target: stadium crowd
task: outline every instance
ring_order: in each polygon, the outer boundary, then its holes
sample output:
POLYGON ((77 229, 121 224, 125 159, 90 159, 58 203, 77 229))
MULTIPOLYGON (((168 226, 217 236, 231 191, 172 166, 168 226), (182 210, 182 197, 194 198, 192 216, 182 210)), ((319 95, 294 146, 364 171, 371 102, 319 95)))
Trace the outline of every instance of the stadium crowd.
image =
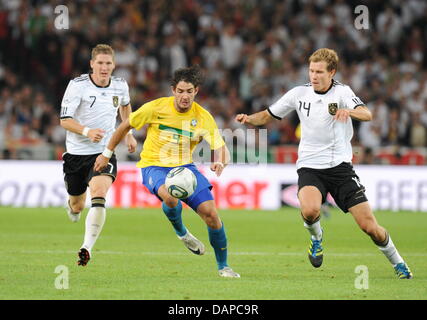
MULTIPOLYGON (((65 131, 59 124, 58 116, 62 97, 69 80, 89 71, 88 60, 91 48, 98 43, 109 43, 115 50, 115 76, 126 78, 130 87, 132 105, 134 109, 151 99, 170 94, 169 77, 176 68, 197 64, 204 68, 205 82, 196 100, 213 114, 220 128, 242 128, 233 120, 236 113, 252 113, 265 108, 294 86, 308 82, 307 58, 316 48, 327 47, 337 50, 341 60, 336 80, 349 85, 374 113, 374 121, 355 124, 354 145, 359 146, 369 155, 383 147, 423 149, 427 147, 427 16, 427 2, 422 0, 397 1, 289 0, 184 0, 180 1, 160 0, 101 1, 97 0, 68 1, 69 30, 55 28, 55 8, 64 1, 52 0, 48 1, 0 0, 0 159, 29 158, 59 159, 64 149, 65 131), (367 29, 356 29, 354 7, 365 2, 369 11, 369 24, 367 29), (32 150, 29 154, 21 151, 32 150)), ((296 114, 268 126, 268 146, 296 145, 299 141, 295 133, 298 121, 296 114)), ((377 162, 367 156, 361 163, 377 162)), ((143 132, 138 137, 142 142, 143 132)))

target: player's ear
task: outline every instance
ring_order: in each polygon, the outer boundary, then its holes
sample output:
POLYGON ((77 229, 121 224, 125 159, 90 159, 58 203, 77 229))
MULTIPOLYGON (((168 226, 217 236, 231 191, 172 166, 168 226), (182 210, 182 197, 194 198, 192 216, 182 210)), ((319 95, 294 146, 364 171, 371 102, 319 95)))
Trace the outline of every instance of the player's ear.
POLYGON ((331 77, 334 77, 336 74, 337 69, 336 71, 336 69, 332 69, 331 72, 331 77))
POLYGON ((91 59, 90 62, 90 66, 93 71, 93 69, 94 61, 91 59))
POLYGON ((199 90, 199 89, 198 85, 196 88, 195 86, 194 95, 196 96, 199 90))

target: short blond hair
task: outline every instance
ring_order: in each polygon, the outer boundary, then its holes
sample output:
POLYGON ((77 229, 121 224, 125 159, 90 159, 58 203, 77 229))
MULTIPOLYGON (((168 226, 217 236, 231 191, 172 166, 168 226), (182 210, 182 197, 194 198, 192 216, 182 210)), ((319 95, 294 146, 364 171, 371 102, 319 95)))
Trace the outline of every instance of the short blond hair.
POLYGON ((323 48, 316 50, 309 58, 309 63, 312 62, 319 62, 323 61, 326 62, 327 66, 327 71, 337 70, 339 58, 335 50, 327 48, 323 48))
POLYGON ((114 62, 114 51, 110 45, 104 44, 97 44, 92 50, 91 55, 91 59, 94 60, 98 54, 107 54, 112 56, 114 62))

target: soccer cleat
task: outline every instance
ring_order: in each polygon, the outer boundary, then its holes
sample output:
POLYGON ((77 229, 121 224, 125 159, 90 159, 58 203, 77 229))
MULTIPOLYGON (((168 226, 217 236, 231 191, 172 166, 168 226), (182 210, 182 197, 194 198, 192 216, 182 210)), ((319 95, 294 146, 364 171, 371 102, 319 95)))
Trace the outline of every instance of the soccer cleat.
POLYGON ((187 233, 183 236, 182 237, 178 236, 178 237, 191 252, 198 255, 203 255, 205 252, 205 248, 202 242, 195 238, 187 229, 187 233))
POLYGON ((322 204, 321 207, 321 215, 325 218, 327 219, 330 218, 331 215, 329 205, 325 204, 322 204))
POLYGON ((407 264, 403 262, 404 263, 398 263, 398 264, 394 266, 395 271, 399 279, 412 279, 413 275, 409 268, 407 264))
POLYGON ((86 266, 90 259, 90 252, 85 248, 81 248, 78 253, 79 260, 77 262, 78 265, 82 266, 86 266))
POLYGON ((221 277, 234 278, 240 278, 240 275, 232 270, 230 267, 224 267, 224 268, 219 270, 219 274, 221 277))
POLYGON ((77 213, 72 212, 72 210, 69 204, 69 201, 67 201, 66 205, 66 209, 68 216, 71 221, 75 223, 79 221, 80 219, 80 213, 81 212, 77 213))
POLYGON ((310 261, 313 266, 313 267, 317 268, 321 266, 323 261, 323 249, 321 244, 323 239, 319 240, 315 240, 311 239, 311 243, 308 252, 309 252, 308 256, 310 261))

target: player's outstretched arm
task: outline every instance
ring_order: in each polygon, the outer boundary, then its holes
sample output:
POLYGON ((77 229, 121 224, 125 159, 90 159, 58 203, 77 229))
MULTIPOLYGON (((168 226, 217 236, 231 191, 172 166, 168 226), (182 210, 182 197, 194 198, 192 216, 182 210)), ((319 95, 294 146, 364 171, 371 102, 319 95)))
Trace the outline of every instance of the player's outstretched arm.
POLYGON ((132 128, 129 122, 129 119, 127 119, 121 123, 112 136, 106 148, 103 153, 98 156, 95 162, 94 167, 94 171, 100 171, 105 168, 108 164, 109 160, 112 156, 115 148, 125 136, 128 132, 132 128))
POLYGON ((240 114, 236 115, 235 120, 236 121, 242 124, 250 124, 256 126, 260 126, 264 125, 269 122, 273 119, 269 112, 266 110, 250 115, 244 114, 240 114))

